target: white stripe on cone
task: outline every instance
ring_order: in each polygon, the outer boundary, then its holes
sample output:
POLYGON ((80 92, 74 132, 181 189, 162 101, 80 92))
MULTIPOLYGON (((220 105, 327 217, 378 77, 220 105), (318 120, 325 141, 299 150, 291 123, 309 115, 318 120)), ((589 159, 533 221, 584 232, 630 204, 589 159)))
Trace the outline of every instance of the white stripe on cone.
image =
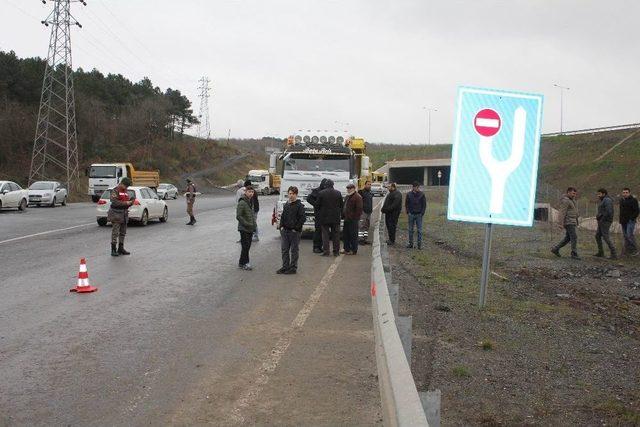
POLYGON ((87 269, 86 264, 82 263, 80 265, 79 271, 82 272, 87 272, 87 269))

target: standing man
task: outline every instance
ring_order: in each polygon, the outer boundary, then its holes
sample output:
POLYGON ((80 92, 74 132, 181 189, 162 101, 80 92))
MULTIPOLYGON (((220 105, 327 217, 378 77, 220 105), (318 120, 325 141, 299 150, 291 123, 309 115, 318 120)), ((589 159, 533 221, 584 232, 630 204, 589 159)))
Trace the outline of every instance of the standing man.
POLYGON ((130 199, 127 189, 133 183, 129 177, 123 177, 117 186, 110 191, 110 207, 107 216, 108 221, 112 223, 111 246, 111 256, 130 255, 130 253, 124 249, 124 242, 127 230, 128 214, 128 208, 133 205, 134 201, 130 199), (116 243, 118 243, 118 247, 116 251, 116 243))
POLYGON ((363 208, 363 213, 361 219, 360 230, 363 231, 363 239, 360 243, 364 245, 369 245, 368 238, 368 234, 370 226, 370 221, 372 213, 373 207, 373 195, 371 191, 371 181, 367 180, 363 189, 358 192, 362 198, 363 208))
POLYGON ((339 256, 340 246, 340 225, 342 212, 343 202, 342 196, 340 192, 334 189, 334 182, 328 178, 325 184, 326 188, 319 192, 317 204, 318 204, 318 219, 322 229, 323 256, 330 256, 330 244, 333 243, 333 256, 339 256))
MULTIPOLYGON (((251 203, 253 210, 254 214, 254 218, 256 222, 256 228, 253 234, 253 241, 255 242, 259 241, 257 223, 257 218, 260 207, 259 206, 258 194, 254 189, 254 195, 252 199, 251 198, 251 203)), ((252 186, 252 184, 250 180, 246 180, 244 183, 244 187, 242 188, 248 188, 246 187, 252 186)))
POLYGON ((314 207, 314 223, 313 246, 313 253, 323 253, 322 236, 322 228, 319 222, 318 197, 320 192, 326 188, 326 183, 327 179, 323 178, 319 186, 320 187, 313 188, 311 192, 307 197, 307 202, 314 207))
POLYGON ((634 234, 636 222, 640 212, 638 200, 633 196, 632 196, 629 188, 624 188, 622 191, 622 197, 620 200, 620 207, 619 222, 620 222, 624 238, 624 252, 634 256, 638 256, 638 248, 636 243, 634 234))
POLYGON ((296 274, 297 270, 299 254, 299 243, 302 230, 306 218, 304 205, 298 198, 298 188, 292 185, 288 190, 288 201, 284 206, 280 221, 280 225, 282 262, 282 267, 275 273, 280 274, 296 274))
POLYGON ((190 178, 186 178, 187 186, 185 193, 186 202, 187 206, 187 213, 190 217, 190 221, 185 225, 195 225, 196 221, 193 211, 193 207, 195 202, 196 194, 197 190, 195 185, 190 178))
POLYGON ((578 256, 577 249, 577 236, 576 229, 578 225, 578 220, 579 216, 577 206, 575 201, 577 194, 577 189, 573 187, 569 187, 566 193, 561 200, 559 210, 559 225, 565 229, 565 236, 561 242, 551 249, 551 252, 558 257, 560 257, 559 249, 563 247, 570 242, 571 244, 571 258, 578 260, 582 259, 578 256))
POLYGON ((347 196, 345 197, 343 210, 344 222, 343 234, 344 250, 341 252, 347 255, 356 255, 358 248, 358 233, 360 220, 363 210, 363 201, 361 196, 356 190, 355 186, 352 182, 347 185, 347 196))
POLYGON ((405 207, 408 218, 408 234, 409 242, 406 248, 413 248, 413 242, 414 224, 417 230, 417 248, 422 249, 422 231, 423 217, 426 211, 426 196, 420 189, 420 183, 416 182, 413 182, 411 191, 407 194, 405 202, 405 207))
POLYGON ((241 255, 239 261, 238 267, 243 270, 252 270, 252 266, 250 264, 249 253, 252 241, 252 236, 256 228, 254 212, 251 204, 251 200, 254 194, 254 190, 252 186, 245 186, 245 194, 238 202, 236 216, 238 223, 238 230, 240 234, 241 250, 241 255))
POLYGON ((398 219, 402 209, 402 194, 398 191, 395 183, 389 183, 389 192, 380 211, 385 214, 385 220, 388 236, 387 244, 391 245, 395 245, 396 233, 398 219))
POLYGON ((610 259, 617 259, 616 250, 610 239, 609 232, 614 219, 614 213, 613 200, 609 197, 606 189, 600 188, 597 192, 597 196, 599 200, 596 219, 598 225, 595 237, 598 248, 598 252, 594 255, 597 257, 604 257, 604 253, 602 240, 604 240, 610 251, 610 259))

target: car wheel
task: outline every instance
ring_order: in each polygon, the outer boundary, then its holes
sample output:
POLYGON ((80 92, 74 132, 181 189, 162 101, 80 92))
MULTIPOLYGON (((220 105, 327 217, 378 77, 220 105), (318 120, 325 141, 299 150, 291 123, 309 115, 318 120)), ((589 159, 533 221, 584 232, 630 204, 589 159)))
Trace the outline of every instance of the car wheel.
POLYGON ((148 213, 146 209, 143 212, 140 222, 141 227, 142 226, 146 226, 148 223, 148 213))
POLYGON ((176 200, 178 198, 178 194, 177 191, 174 195, 173 199, 176 200))
POLYGON ((163 196, 163 200, 167 200, 168 196, 167 198, 167 194, 166 192, 163 196))
POLYGON ((96 203, 100 200, 100 196, 91 196, 92 201, 95 203, 96 203))
POLYGON ((108 222, 107 219, 108 218, 97 218, 97 224, 100 226, 106 226, 108 222))
POLYGON ((159 219, 162 223, 166 222, 168 218, 168 209, 169 208, 165 207, 163 213, 163 214, 159 219))
POLYGON ((63 200, 61 204, 61 206, 66 206, 67 204, 67 199, 66 195, 63 199, 63 200))
POLYGON ((18 207, 18 210, 21 211, 25 211, 27 208, 27 200, 23 198, 20 203, 18 207))
POLYGON ((51 204, 50 203, 50 207, 55 207, 57 202, 55 195, 54 197, 51 204))

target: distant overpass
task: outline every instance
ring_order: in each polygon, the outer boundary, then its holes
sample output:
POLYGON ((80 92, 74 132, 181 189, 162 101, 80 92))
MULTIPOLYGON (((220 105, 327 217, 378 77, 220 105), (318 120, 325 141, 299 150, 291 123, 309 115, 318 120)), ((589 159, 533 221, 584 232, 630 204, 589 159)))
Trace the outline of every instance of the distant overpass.
POLYGON ((398 160, 390 161, 376 171, 381 172, 387 172, 390 182, 395 182, 398 184, 408 185, 416 181, 425 186, 448 186, 449 182, 451 165, 451 159, 445 159, 398 160))

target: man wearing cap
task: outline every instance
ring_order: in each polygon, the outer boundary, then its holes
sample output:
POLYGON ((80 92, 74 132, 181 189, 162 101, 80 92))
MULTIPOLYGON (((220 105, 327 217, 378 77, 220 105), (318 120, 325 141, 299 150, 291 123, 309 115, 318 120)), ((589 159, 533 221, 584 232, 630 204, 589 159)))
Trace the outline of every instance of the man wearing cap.
POLYGON ((194 225, 196 222, 193 212, 193 207, 195 202, 196 194, 196 186, 189 177, 186 179, 187 185, 187 189, 186 187, 185 195, 187 206, 187 213, 190 217, 190 221, 185 225, 194 225))
POLYGON ((408 236, 409 240, 407 248, 413 248, 414 224, 417 231, 417 248, 422 249, 422 229, 423 217, 426 211, 426 197, 422 191, 420 191, 420 182, 413 182, 411 191, 407 193, 405 201, 405 209, 408 216, 408 236))
POLYGON ((133 205, 134 201, 130 199, 127 189, 133 183, 129 177, 123 177, 117 186, 110 191, 110 207, 107 216, 108 221, 112 223, 111 246, 111 256, 130 255, 130 253, 124 249, 124 242, 127 229, 128 215, 128 208, 133 205), (118 248, 115 247, 118 242, 118 248))

